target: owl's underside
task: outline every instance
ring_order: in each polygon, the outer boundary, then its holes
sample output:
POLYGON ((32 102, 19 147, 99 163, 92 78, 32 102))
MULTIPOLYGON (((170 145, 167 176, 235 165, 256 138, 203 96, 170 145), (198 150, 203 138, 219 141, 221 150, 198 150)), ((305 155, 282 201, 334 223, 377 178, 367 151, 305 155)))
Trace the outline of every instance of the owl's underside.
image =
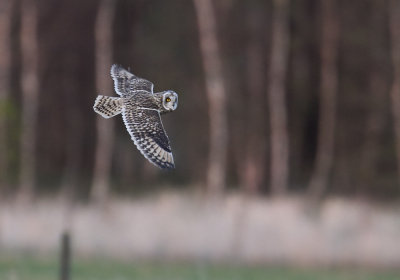
POLYGON ((153 93, 153 84, 147 80, 137 77, 118 65, 111 66, 111 75, 114 81, 114 86, 116 93, 121 97, 112 97, 99 95, 96 99, 93 107, 95 112, 106 118, 112 117, 121 113, 125 125, 133 141, 141 153, 152 163, 161 168, 171 169, 175 167, 169 140, 162 124, 160 114, 170 112, 176 109, 178 100, 177 94, 172 91, 168 91, 157 93, 153 93))

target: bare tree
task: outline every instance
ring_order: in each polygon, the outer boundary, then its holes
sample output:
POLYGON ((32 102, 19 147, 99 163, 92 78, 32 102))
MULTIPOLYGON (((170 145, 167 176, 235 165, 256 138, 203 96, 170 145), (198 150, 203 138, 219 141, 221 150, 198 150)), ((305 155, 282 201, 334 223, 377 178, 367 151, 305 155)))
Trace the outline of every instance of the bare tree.
POLYGON ((399 30, 400 22, 400 2, 396 0, 390 0, 389 11, 389 25, 391 44, 391 52, 393 71, 393 80, 390 92, 394 122, 395 141, 397 154, 397 166, 398 170, 397 172, 400 180, 400 28, 399 30))
MULTIPOLYGON (((100 203, 105 202, 110 188, 110 178, 113 146, 114 140, 114 120, 105 120, 101 117, 97 117, 97 143, 95 155, 94 172, 91 192, 90 196, 92 200, 100 203)), ((109 75, 109 69, 112 63, 112 26, 114 11, 114 1, 110 0, 103 0, 99 8, 96 25, 96 71, 96 86, 98 92, 112 92, 112 80, 107 78, 109 75)))
POLYGON ((20 190, 18 196, 20 200, 26 201, 32 199, 35 177, 36 159, 35 155, 36 139, 37 118, 38 100, 38 63, 37 59, 38 55, 37 38, 36 28, 37 16, 36 1, 24 0, 22 6, 22 17, 21 39, 23 63, 22 68, 22 89, 23 93, 22 100, 22 126, 20 148, 20 190))
POLYGON ((266 129, 266 125, 264 121, 266 117, 265 107, 262 101, 264 91, 263 87, 264 75, 264 57, 262 41, 259 36, 263 31, 263 17, 262 10, 254 1, 250 1, 247 11, 247 28, 249 36, 246 46, 246 77, 248 93, 247 92, 248 101, 246 111, 246 127, 242 128, 247 132, 245 137, 246 143, 244 147, 245 151, 244 159, 240 159, 243 163, 241 175, 241 183, 249 193, 256 193, 261 186, 265 171, 265 157, 266 149, 264 133, 266 129))
POLYGON ((94 84, 95 76, 90 80, 91 73, 95 73, 95 57, 92 55, 90 46, 95 46, 95 22, 99 1, 85 1, 77 2, 73 1, 70 5, 66 5, 63 14, 68 16, 69 21, 67 25, 57 20, 60 25, 71 38, 65 41, 65 45, 61 51, 67 50, 60 59, 61 63, 62 73, 58 80, 61 90, 63 101, 68 110, 63 111, 63 116, 65 127, 64 139, 65 143, 65 158, 62 177, 60 197, 68 204, 81 189, 80 186, 86 176, 85 168, 92 168, 92 165, 87 165, 87 158, 93 158, 93 153, 83 145, 87 138, 91 136, 89 132, 91 127, 95 126, 95 117, 92 112, 88 110, 93 102, 93 94, 87 94, 82 94, 82 90, 87 90, 92 93, 96 90, 90 85, 94 84), (85 32, 76 32, 74 29, 85 26, 85 32), (82 63, 87 56, 89 56, 86 63, 82 63), (79 5, 79 13, 76 12, 77 5, 79 5), (83 82, 85 77, 88 78, 85 83, 83 82))
POLYGON ((2 185, 6 183, 6 176, 8 167, 7 150, 6 108, 9 96, 9 92, 10 78, 9 78, 11 50, 10 51, 11 44, 9 38, 10 29, 11 23, 11 12, 13 1, 1 1, 0 4, 0 74, 0 190, 2 185))
POLYGON ((209 146, 210 144, 207 177, 207 187, 208 191, 217 193, 222 191, 225 187, 226 182, 226 156, 227 136, 228 132, 227 127, 226 96, 226 88, 224 82, 223 72, 218 40, 217 35, 217 27, 215 11, 211 0, 193 0, 196 12, 199 31, 199 38, 205 77, 206 87, 209 106, 210 138, 209 146))
POLYGON ((317 151, 314 169, 311 178, 309 189, 310 194, 315 197, 319 197, 326 189, 330 172, 332 165, 334 153, 334 141, 335 133, 336 111, 337 79, 337 66, 338 32, 338 23, 335 4, 334 0, 321 1, 322 30, 321 53, 321 81, 320 96, 319 113, 318 136, 317 151))
POLYGON ((270 111, 271 135, 271 190, 273 194, 278 195, 284 194, 287 189, 289 177, 289 165, 288 163, 289 151, 288 128, 285 89, 286 73, 288 61, 289 43, 289 0, 273 0, 274 7, 272 29, 272 35, 271 58, 269 73, 269 87, 268 92, 270 111))
POLYGON ((369 79, 368 83, 369 91, 368 93, 369 97, 366 101, 367 110, 367 114, 365 130, 365 140, 362 145, 362 149, 360 169, 360 177, 358 191, 362 192, 366 185, 371 184, 376 177, 377 173, 377 165, 381 149, 380 142, 384 132, 386 120, 386 105, 389 98, 388 94, 388 83, 386 77, 386 73, 382 70, 385 60, 382 56, 387 34, 381 31, 387 26, 385 22, 386 12, 386 3, 382 1, 370 1, 370 14, 369 21, 370 25, 368 29, 368 40, 370 60, 368 70, 369 79))

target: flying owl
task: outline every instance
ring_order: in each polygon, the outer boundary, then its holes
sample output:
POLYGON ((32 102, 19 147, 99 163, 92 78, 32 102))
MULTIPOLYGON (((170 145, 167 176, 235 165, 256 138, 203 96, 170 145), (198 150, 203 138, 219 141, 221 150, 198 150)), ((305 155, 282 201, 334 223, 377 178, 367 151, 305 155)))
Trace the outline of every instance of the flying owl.
POLYGON ((118 65, 114 64, 111 68, 111 76, 114 81, 114 86, 116 93, 121 97, 112 97, 99 95, 96 99, 93 107, 94 111, 106 119, 121 114, 125 125, 133 141, 139 150, 150 162, 159 167, 169 169, 175 168, 174 161, 168 137, 163 127, 160 115, 166 113, 174 111, 177 107, 178 103, 178 97, 177 93, 171 90, 155 93, 153 91, 154 85, 149 81, 138 77, 118 65))

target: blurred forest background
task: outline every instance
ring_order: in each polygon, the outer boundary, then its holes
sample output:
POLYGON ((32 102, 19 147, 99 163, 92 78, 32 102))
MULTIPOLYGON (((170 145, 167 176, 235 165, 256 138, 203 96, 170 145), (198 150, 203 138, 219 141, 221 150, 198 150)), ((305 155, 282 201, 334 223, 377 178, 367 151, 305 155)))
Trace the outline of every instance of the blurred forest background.
MULTIPOLYGON (((218 0, 174 0, 162 1, 130 0, 1 0, 0 5, 0 194, 3 201, 39 201, 44 197, 56 197, 84 203, 114 201, 115 216, 106 216, 104 224, 95 218, 96 210, 86 208, 75 210, 76 228, 72 227, 81 250, 102 245, 102 252, 164 256, 208 256, 207 245, 216 257, 235 256, 256 260, 301 262, 307 253, 316 253, 307 260, 312 263, 327 258, 332 262, 400 265, 400 249, 395 245, 400 229, 397 202, 400 196, 400 0, 323 0, 218 0), (109 70, 113 63, 120 64, 137 75, 153 82, 157 91, 172 89, 180 95, 177 111, 162 117, 172 146, 176 167, 173 171, 158 170, 141 155, 131 140, 119 116, 105 121, 91 109, 97 94, 115 96, 109 70), (198 209, 191 199, 182 200, 174 196, 136 203, 116 202, 109 197, 129 197, 136 200, 144 194, 158 195, 167 190, 176 194, 201 193, 203 198, 220 197, 222 205, 198 209), (327 201, 318 218, 310 217, 293 197, 327 201), (390 202, 391 210, 371 208, 383 201, 390 202), (129 240, 118 245, 116 236, 129 240), (237 193, 251 200, 237 200, 237 193), (182 229, 191 231, 190 235, 182 235, 182 229), (84 230, 95 230, 94 237, 84 230), (336 201, 337 196, 347 202, 336 201)), ((0 244, 9 248, 34 246, 37 239, 47 242, 46 236, 60 234, 59 220, 64 212, 48 201, 31 211, 0 211, 0 244), (29 224, 32 238, 21 237, 29 224)), ((42 243, 39 250, 48 248, 42 243)))
POLYGON ((140 1, 48 1, 7 0, 1 2, 0 119, 1 135, 0 142, 1 190, 3 194, 21 193, 28 197, 41 193, 73 192, 83 198, 103 196, 111 186, 114 193, 130 193, 158 188, 161 184, 183 189, 198 186, 212 192, 237 189, 256 194, 281 194, 293 192, 347 194, 396 199, 400 193, 399 183, 400 137, 399 40, 399 3, 395 1, 317 1, 313 0, 237 1, 140 1), (136 149, 119 119, 105 120, 98 118, 91 108, 96 94, 114 95, 108 70, 113 62, 130 68, 132 72, 155 83, 155 90, 173 89, 180 94, 179 110, 163 118, 172 144, 177 168, 171 172, 162 172, 149 165, 136 149))
POLYGON ((304 192, 320 194, 347 194, 396 199, 400 193, 399 180, 400 140, 399 37, 397 1, 291 1, 286 0, 264 1, 184 1, 180 0, 162 1, 48 1, 8 0, 1 3, 0 125, 1 193, 6 194, 23 193, 29 197, 41 193, 73 192, 84 199, 111 188, 114 193, 133 193, 143 190, 150 191, 163 185, 179 188, 198 186, 213 193, 236 189, 262 195, 304 192), (160 171, 147 163, 136 149, 118 117, 111 120, 99 119, 92 109, 96 94, 114 95, 108 70, 113 62, 130 68, 132 72, 155 83, 155 90, 174 89, 180 96, 179 110, 163 118, 172 144, 177 168, 171 172, 160 171))

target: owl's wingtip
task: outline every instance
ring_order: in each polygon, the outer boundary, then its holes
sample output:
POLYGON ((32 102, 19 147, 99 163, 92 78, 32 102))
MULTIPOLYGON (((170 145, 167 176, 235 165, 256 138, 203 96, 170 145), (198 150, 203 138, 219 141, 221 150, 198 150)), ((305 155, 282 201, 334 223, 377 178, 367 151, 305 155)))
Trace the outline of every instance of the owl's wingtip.
POLYGON ((113 74, 118 72, 118 71, 122 66, 118 64, 112 64, 111 68, 110 69, 110 74, 113 75, 113 74))
POLYGON ((176 169, 175 165, 173 164, 171 165, 166 167, 165 169, 169 170, 173 170, 176 169))
POLYGON ((175 164, 173 163, 161 162, 163 163, 155 163, 155 165, 161 169, 166 170, 174 170, 175 168, 175 164))

